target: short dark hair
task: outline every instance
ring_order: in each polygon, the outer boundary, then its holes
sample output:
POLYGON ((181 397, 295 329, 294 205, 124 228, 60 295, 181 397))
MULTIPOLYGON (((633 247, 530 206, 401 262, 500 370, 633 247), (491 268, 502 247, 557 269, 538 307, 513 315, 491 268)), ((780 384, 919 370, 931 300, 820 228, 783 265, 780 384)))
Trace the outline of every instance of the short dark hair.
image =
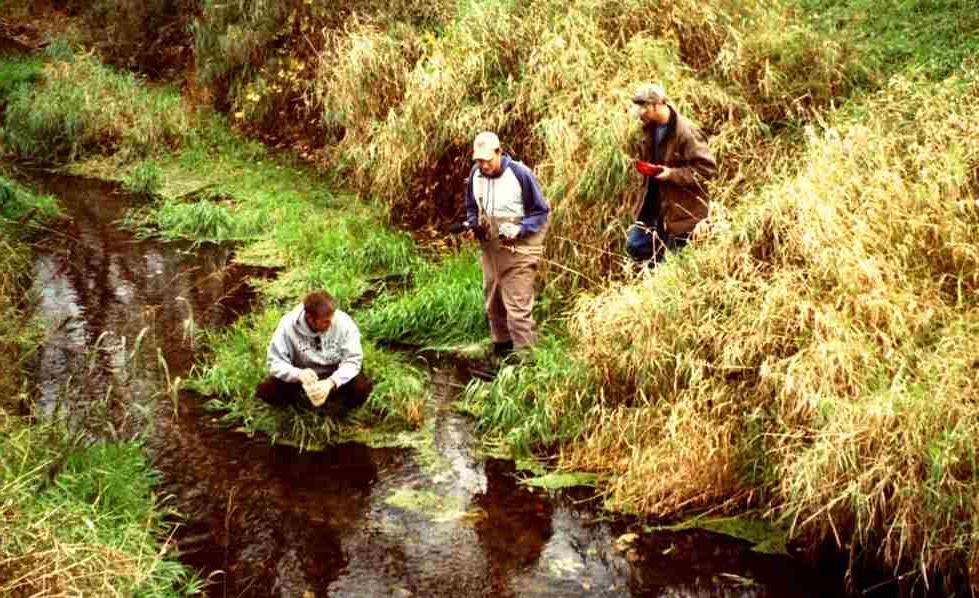
POLYGON ((318 291, 307 294, 303 302, 306 313, 315 318, 321 318, 333 314, 336 308, 334 300, 330 294, 325 291, 318 291))

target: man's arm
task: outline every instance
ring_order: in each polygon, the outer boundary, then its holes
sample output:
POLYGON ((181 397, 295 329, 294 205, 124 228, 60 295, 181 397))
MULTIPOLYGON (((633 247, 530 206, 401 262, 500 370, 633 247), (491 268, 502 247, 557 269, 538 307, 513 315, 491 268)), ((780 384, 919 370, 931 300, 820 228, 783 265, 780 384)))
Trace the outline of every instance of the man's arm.
POLYGON ((476 171, 476 166, 471 171, 469 176, 466 180, 466 188, 465 203, 467 215, 467 220, 470 230, 475 230, 478 224, 479 209, 473 191, 474 183, 474 178, 476 171))
POLYGON ((544 198, 538 181, 529 168, 521 163, 514 163, 511 167, 521 186, 521 195, 524 211, 524 216, 521 223, 520 237, 524 238, 540 231, 547 221, 550 209, 544 198))
POLYGON ((267 363, 270 373, 275 377, 286 382, 295 383, 300 381, 299 375, 302 370, 292 364, 294 349, 286 333, 288 325, 284 317, 280 322, 269 344, 267 351, 267 363))
POLYGON ((676 167, 670 167, 655 178, 680 186, 698 189, 702 189, 705 182, 715 176, 717 171, 717 164, 709 148, 702 132, 695 128, 689 127, 689 134, 680 138, 680 152, 684 165, 676 167))
POLYGON ((347 324, 340 348, 341 361, 337 368, 330 378, 338 388, 352 379, 360 372, 363 360, 363 352, 361 344, 359 329, 351 320, 347 324))

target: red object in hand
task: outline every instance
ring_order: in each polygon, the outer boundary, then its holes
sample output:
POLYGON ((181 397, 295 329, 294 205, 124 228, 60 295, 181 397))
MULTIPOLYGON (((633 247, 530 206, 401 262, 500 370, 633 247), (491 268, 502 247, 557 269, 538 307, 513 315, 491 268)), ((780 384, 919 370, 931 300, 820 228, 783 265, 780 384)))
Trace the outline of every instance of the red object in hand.
POLYGON ((636 170, 645 176, 654 176, 662 172, 663 168, 662 166, 639 160, 635 164, 636 170))

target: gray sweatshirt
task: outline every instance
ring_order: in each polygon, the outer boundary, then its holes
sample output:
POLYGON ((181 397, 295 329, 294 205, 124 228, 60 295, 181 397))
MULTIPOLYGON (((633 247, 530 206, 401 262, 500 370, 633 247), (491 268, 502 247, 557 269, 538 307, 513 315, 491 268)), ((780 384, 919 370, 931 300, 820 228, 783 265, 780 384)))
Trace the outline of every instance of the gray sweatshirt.
POLYGON ((355 377, 360 371, 363 359, 359 330, 349 315, 338 309, 335 313, 330 327, 317 335, 304 320, 305 307, 301 304, 281 318, 267 350, 267 361, 270 372, 273 376, 286 382, 298 383, 299 371, 308 368, 313 369, 321 376, 327 371, 335 369, 329 377, 338 388, 355 377))

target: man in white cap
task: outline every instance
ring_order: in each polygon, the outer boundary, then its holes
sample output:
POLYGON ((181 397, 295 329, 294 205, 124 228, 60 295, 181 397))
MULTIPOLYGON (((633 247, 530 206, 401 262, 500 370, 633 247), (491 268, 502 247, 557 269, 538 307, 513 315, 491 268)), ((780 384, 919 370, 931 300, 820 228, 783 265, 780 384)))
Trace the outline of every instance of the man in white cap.
POLYGON ((536 341, 532 311, 535 293, 534 281, 547 227, 550 210, 535 176, 527 166, 503 153, 499 138, 493 132, 481 132, 474 138, 472 158, 476 162, 469 176, 465 199, 469 237, 478 237, 481 243, 481 263, 484 281, 485 306, 495 353, 500 356, 532 347, 536 341))
POLYGON ((717 165, 708 147, 703 133, 683 117, 668 103, 664 89, 660 85, 646 83, 637 89, 631 101, 638 106, 644 134, 642 156, 636 168, 648 176, 644 192, 632 211, 636 223, 629 230, 626 245, 627 252, 635 261, 654 264, 665 256, 666 250, 678 250, 686 245, 697 224, 708 216, 708 198, 704 183, 716 174, 717 165))

